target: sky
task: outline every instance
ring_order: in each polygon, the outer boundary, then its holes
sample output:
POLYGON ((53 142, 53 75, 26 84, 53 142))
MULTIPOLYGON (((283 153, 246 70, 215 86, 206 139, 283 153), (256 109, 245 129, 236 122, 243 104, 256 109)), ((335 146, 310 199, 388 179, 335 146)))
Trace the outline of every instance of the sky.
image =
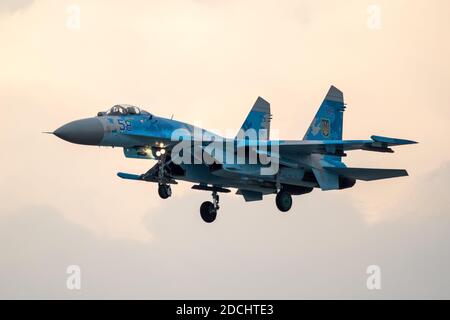
POLYGON ((345 298, 450 298, 449 251, 450 202, 445 192, 450 185, 450 151, 448 146, 450 90, 449 2, 445 0, 345 1, 180 1, 111 1, 1 0, 0 5, 0 108, 4 116, 0 131, 2 175, 0 182, 0 298, 149 298, 153 299, 242 298, 345 298), (331 84, 343 91, 347 106, 344 118, 344 139, 366 139, 375 134, 415 140, 420 144, 396 148, 395 155, 353 151, 345 160, 349 167, 407 168, 410 177, 367 183, 359 182, 351 190, 312 193, 294 198, 294 206, 287 215, 277 211, 272 195, 263 201, 245 204, 242 198, 232 194, 221 196, 221 208, 216 223, 207 226, 200 219, 197 207, 211 195, 189 189, 191 185, 183 182, 172 189, 174 194, 168 201, 159 199, 155 185, 117 179, 117 171, 144 173, 153 163, 149 161, 126 159, 121 150, 74 145, 40 132, 53 130, 71 120, 89 117, 118 103, 136 104, 155 114, 174 118, 232 136, 237 131, 258 95, 271 102, 272 126, 282 139, 301 139, 331 84), (79 265, 82 271, 82 290, 66 289, 67 265, 79 265), (382 290, 367 290, 367 266, 379 265, 382 277, 382 290), (379 9, 380 19, 373 21, 373 5, 379 9))

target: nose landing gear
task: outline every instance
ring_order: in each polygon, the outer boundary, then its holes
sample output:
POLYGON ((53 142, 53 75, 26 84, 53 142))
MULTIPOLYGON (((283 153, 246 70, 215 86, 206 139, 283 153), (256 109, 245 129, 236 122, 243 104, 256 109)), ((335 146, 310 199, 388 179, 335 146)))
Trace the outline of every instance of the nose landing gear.
POLYGON ((200 214, 202 219, 207 223, 211 223, 215 221, 219 207, 219 195, 217 194, 217 190, 212 192, 213 202, 209 201, 207 201, 203 202, 200 208, 200 214))
POLYGON ((167 182, 165 170, 166 162, 166 154, 165 149, 160 149, 162 150, 158 150, 156 154, 159 158, 157 166, 158 193, 161 198, 165 199, 169 198, 172 194, 171 188, 169 184, 167 182))

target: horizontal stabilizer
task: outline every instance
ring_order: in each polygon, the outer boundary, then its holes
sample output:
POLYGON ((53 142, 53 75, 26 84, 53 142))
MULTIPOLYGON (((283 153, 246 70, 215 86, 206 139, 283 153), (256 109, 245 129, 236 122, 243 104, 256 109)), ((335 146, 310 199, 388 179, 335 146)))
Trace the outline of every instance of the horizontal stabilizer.
POLYGON ((345 168, 329 167, 325 167, 326 170, 342 176, 359 180, 368 181, 385 179, 405 176, 409 176, 408 175, 407 171, 403 169, 380 169, 358 168, 345 168))
POLYGON ((375 143, 379 143, 384 144, 388 146, 406 145, 411 144, 417 144, 417 142, 415 141, 410 140, 393 138, 378 136, 373 135, 371 138, 375 143))

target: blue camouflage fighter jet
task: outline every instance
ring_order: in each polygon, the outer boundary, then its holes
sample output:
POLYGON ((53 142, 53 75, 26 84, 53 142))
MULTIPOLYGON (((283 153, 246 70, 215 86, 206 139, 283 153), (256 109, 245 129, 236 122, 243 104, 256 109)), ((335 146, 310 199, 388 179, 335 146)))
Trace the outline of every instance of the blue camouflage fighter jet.
POLYGON ((96 117, 73 121, 64 125, 51 133, 62 139, 77 144, 97 146, 122 147, 126 158, 151 159, 157 163, 144 174, 117 173, 120 178, 139 181, 153 182, 158 184, 158 194, 164 200, 171 196, 171 185, 180 180, 194 183, 192 189, 212 192, 212 201, 202 202, 200 209, 200 215, 205 222, 212 223, 216 218, 219 207, 219 193, 229 193, 231 188, 237 189, 236 194, 240 195, 247 201, 261 201, 264 195, 276 194, 276 205, 281 212, 290 211, 292 204, 292 195, 300 195, 310 193, 315 187, 324 190, 340 190, 353 187, 357 180, 368 181, 407 176, 407 171, 402 169, 386 169, 348 168, 341 160, 348 151, 359 150, 393 153, 391 147, 417 143, 413 141, 372 135, 371 140, 343 140, 343 115, 345 108, 343 93, 332 85, 302 140, 270 140, 270 104, 259 96, 235 138, 226 138, 195 126, 174 120, 156 116, 137 107, 123 104, 114 106, 106 112, 99 112, 96 117))

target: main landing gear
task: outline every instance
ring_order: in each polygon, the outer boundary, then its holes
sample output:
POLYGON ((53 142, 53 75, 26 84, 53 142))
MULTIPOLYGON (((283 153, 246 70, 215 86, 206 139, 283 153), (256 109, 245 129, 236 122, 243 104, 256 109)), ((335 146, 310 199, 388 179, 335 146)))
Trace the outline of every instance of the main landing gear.
POLYGON ((219 207, 219 195, 217 194, 217 190, 212 192, 213 201, 207 201, 203 202, 200 208, 200 214, 202 219, 207 223, 211 223, 215 221, 219 207))
POLYGON ((210 201, 203 202, 200 208, 200 214, 203 221, 207 223, 211 223, 215 221, 219 207, 219 197, 218 192, 227 193, 231 192, 231 190, 218 186, 209 186, 205 184, 193 185, 192 189, 196 190, 211 191, 213 200, 212 202, 210 201))
POLYGON ((160 183, 159 185, 158 183, 158 192, 159 196, 163 199, 165 199, 169 198, 172 194, 171 188, 169 184, 160 183))
POLYGON ((281 190, 277 193, 276 198, 276 205, 279 210, 283 212, 286 212, 290 210, 292 206, 292 197, 290 193, 282 190, 281 190))

